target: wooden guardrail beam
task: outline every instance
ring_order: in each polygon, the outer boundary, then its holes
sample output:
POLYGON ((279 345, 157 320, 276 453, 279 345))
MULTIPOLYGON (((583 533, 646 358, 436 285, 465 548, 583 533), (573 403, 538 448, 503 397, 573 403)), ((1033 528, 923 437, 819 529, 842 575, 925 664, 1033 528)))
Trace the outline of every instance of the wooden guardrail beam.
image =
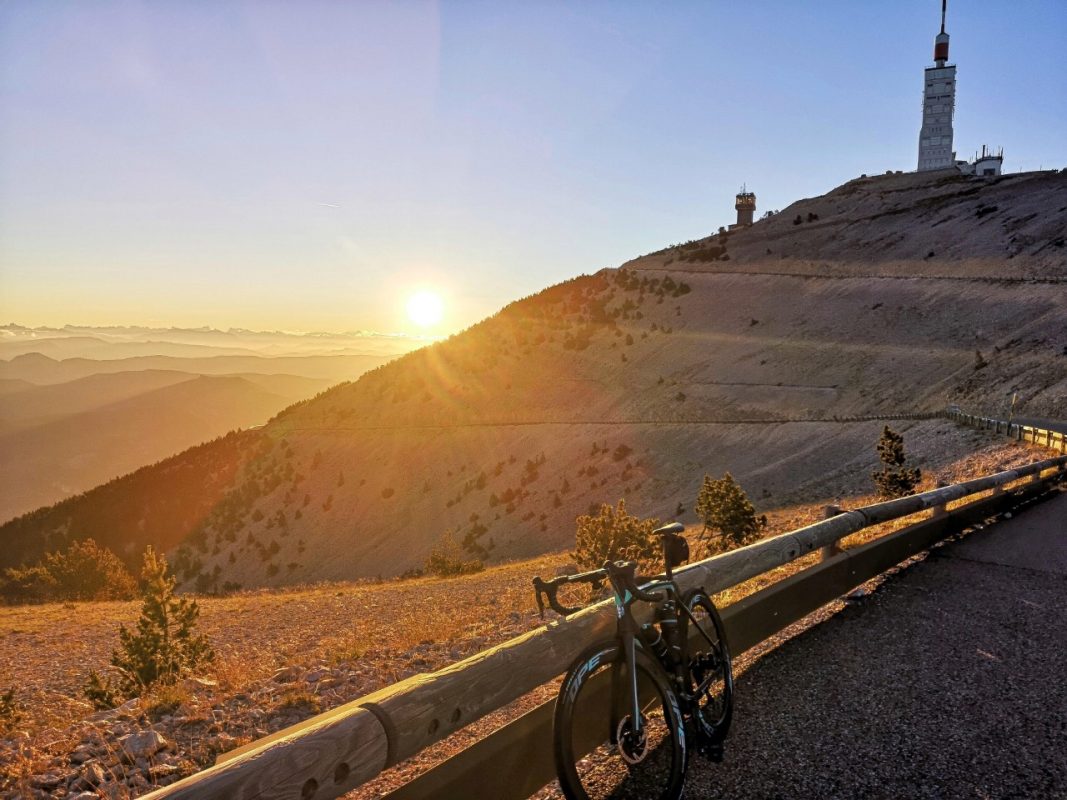
POLYGON ((153 798, 178 798, 194 800, 309 800, 340 796, 376 776, 386 766, 388 741, 385 729, 372 712, 358 707, 347 714, 324 719, 322 715, 310 719, 286 736, 257 741, 238 759, 216 765, 148 795, 153 798))

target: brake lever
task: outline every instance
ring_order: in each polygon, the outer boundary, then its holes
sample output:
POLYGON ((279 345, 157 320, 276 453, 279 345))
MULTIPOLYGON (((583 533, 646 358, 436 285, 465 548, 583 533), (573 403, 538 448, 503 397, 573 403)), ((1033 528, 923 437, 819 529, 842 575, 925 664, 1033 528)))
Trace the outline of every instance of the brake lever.
POLYGON ((564 617, 579 611, 582 607, 567 607, 559 603, 557 593, 560 580, 544 581, 539 577, 534 577, 533 582, 540 616, 543 620, 545 608, 542 598, 543 593, 550 607, 559 614, 564 617))
POLYGON ((542 598, 542 594, 544 583, 538 575, 533 580, 535 591, 535 596, 539 612, 539 615, 542 620, 544 619, 544 604, 542 598))

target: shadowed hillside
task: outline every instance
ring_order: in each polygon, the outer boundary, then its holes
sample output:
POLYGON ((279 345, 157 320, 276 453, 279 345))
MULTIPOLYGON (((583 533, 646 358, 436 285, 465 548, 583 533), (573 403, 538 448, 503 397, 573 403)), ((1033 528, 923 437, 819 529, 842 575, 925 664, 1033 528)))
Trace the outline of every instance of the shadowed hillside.
MULTIPOLYGON (((732 471, 761 507, 867 489, 880 422, 838 422, 834 417, 937 411, 950 402, 981 410, 1001 410, 1007 392, 1017 389, 1028 414, 1063 414, 1067 383, 1067 253, 1053 236, 1067 228, 1067 175, 1042 173, 985 180, 932 174, 859 179, 750 228, 677 247, 550 288, 459 334, 289 408, 258 433, 261 443, 236 450, 235 483, 190 535, 177 560, 188 582, 254 585, 396 573, 421 564, 439 536, 450 528, 472 553, 492 559, 537 554, 573 542, 574 517, 596 504, 626 497, 631 512, 693 521, 691 509, 702 474, 732 471)), ((899 422, 909 448, 928 473, 935 473, 966 448, 949 426, 939 421, 899 422)), ((37 537, 80 529, 78 521, 101 501, 93 494, 0 531, 4 537, 37 537)), ((122 531, 132 546, 154 538, 148 525, 122 531)), ((121 481, 108 491, 121 497, 121 481)))
POLYGON ((241 464, 251 459, 253 451, 264 446, 265 439, 260 432, 253 430, 232 433, 99 486, 89 492, 16 518, 3 526, 3 565, 34 562, 44 550, 60 549, 68 541, 92 537, 121 556, 132 566, 139 564, 143 547, 150 543, 164 551, 175 547, 196 530, 232 487, 241 464))
POLYGON ((231 430, 264 422, 279 409, 322 388, 324 382, 290 376, 205 377, 173 372, 157 371, 98 375, 60 385, 38 387, 0 398, 0 518, 4 519, 76 493, 231 430))

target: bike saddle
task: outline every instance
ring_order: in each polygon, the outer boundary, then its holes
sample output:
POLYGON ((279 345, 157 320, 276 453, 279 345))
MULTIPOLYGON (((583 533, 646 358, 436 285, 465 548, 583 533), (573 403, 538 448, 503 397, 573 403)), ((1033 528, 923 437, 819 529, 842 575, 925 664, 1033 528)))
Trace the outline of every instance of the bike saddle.
POLYGON ((684 534, 685 530, 685 526, 680 523, 675 522, 660 527, 652 531, 653 535, 663 535, 672 534, 677 535, 684 534))

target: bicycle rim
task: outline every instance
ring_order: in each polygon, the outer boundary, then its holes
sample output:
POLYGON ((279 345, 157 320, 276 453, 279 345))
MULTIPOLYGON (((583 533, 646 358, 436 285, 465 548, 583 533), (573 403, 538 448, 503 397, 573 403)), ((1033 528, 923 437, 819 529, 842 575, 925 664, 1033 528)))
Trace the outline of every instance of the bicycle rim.
POLYGON ((687 689, 695 698, 695 705, 687 709, 687 716, 699 734, 709 741, 722 742, 728 730, 732 715, 733 684, 731 663, 722 622, 711 600, 702 592, 697 591, 688 596, 685 601, 697 624, 706 636, 692 631, 692 620, 687 624, 689 672, 687 689))
POLYGON ((662 672, 643 652, 638 651, 637 672, 644 738, 634 736, 630 721, 628 680, 618 646, 614 644, 587 651, 571 668, 561 688, 555 714, 554 745, 557 770, 564 795, 571 800, 676 800, 681 796, 686 765, 685 732, 679 705, 662 672), (613 712, 613 673, 616 698, 613 712))

